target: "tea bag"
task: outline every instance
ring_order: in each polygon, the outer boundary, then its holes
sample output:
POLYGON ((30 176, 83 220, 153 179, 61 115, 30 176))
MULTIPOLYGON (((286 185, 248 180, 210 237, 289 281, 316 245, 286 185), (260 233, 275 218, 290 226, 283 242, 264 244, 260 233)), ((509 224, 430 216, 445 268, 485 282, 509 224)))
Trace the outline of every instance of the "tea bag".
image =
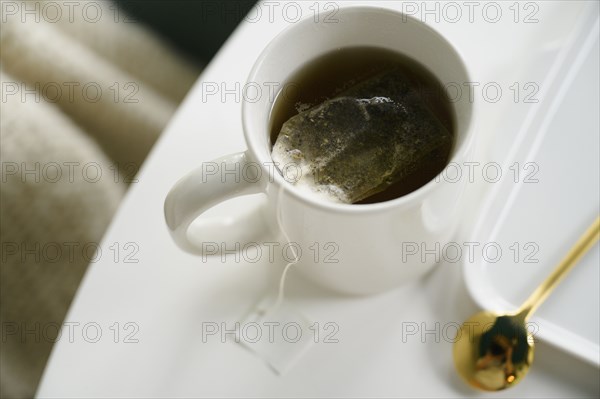
POLYGON ((316 193, 322 197, 335 202, 354 203, 386 189, 423 165, 432 152, 450 143, 452 136, 425 103, 413 83, 400 69, 392 69, 365 80, 344 91, 337 96, 296 115, 284 123, 272 151, 272 157, 287 181, 316 193))

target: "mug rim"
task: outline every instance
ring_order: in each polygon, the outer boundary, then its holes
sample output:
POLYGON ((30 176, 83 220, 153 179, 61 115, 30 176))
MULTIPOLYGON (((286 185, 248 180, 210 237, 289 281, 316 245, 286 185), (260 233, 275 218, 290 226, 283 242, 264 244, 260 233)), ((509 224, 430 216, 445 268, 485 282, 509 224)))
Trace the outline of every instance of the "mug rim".
MULTIPOLYGON (((260 160, 258 148, 251 135, 248 119, 248 101, 242 101, 242 122, 244 137, 248 148, 245 152, 254 160, 259 161, 260 166, 269 177, 269 184, 275 184, 278 191, 286 191, 294 198, 302 203, 311 207, 326 210, 330 212, 360 214, 381 212, 394 208, 405 208, 415 204, 442 184, 435 181, 446 169, 449 165, 463 159, 471 146, 474 137, 473 128, 477 101, 475 97, 470 102, 470 114, 464 128, 465 132, 463 140, 454 148, 448 162, 441 172, 425 184, 409 193, 387 201, 365 204, 351 204, 330 202, 300 191, 284 179, 282 175, 272 168, 266 168, 264 163, 273 163, 273 159, 260 160)), ((456 54, 459 64, 465 72, 468 82, 472 75, 466 64, 460 51, 449 41, 429 24, 414 17, 397 10, 374 5, 366 5, 347 5, 340 7, 339 12, 349 12, 374 11, 393 15, 411 20, 421 25, 435 34, 456 54)), ((256 60, 246 81, 252 83, 274 47, 296 31, 304 27, 308 21, 315 24, 309 16, 292 25, 285 28, 272 39, 262 51, 256 60)))

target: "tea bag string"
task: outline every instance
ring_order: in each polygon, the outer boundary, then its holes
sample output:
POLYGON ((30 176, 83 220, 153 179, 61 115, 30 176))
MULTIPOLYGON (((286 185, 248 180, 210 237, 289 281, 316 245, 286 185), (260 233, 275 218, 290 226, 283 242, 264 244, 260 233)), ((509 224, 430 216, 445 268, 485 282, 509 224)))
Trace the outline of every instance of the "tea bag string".
MULTIPOLYGON (((278 295, 276 300, 273 306, 273 309, 277 309, 282 303, 284 299, 285 283, 286 278, 289 270, 292 266, 298 263, 299 259, 295 248, 292 244, 288 246, 292 249, 293 256, 293 260, 287 263, 282 272, 279 283, 278 295)), ((292 243, 288 235, 283 226, 282 219, 282 196, 284 189, 284 184, 281 184, 278 194, 277 204, 276 211, 276 217, 278 226, 286 242, 285 246, 292 243)))

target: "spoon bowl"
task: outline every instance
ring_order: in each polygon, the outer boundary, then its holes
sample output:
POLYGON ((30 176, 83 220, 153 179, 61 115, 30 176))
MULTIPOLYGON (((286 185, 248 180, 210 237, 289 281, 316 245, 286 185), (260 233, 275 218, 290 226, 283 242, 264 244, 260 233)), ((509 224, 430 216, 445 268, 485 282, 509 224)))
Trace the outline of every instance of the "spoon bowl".
POLYGON ((454 346, 454 356, 456 368, 463 379, 470 385, 476 388, 488 391, 497 391, 516 385, 526 375, 533 360, 534 350, 533 336, 527 330, 524 321, 514 314, 502 315, 484 311, 475 314, 465 321, 458 332, 454 346))

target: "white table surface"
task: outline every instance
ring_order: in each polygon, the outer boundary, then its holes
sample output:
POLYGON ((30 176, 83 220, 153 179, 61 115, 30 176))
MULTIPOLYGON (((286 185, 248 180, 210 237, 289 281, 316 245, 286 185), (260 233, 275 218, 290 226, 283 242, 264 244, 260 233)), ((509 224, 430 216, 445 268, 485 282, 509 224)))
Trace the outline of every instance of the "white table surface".
MULTIPOLYGON (((313 321, 338 323, 338 343, 315 343, 284 375, 276 375, 263 361, 236 343, 201 339, 202 322, 233 323, 244 319, 252 305, 275 287, 282 264, 222 262, 218 258, 204 262, 179 250, 169 237, 163 218, 163 199, 175 180, 204 161, 245 149, 241 123, 241 103, 230 95, 224 102, 217 96, 203 97, 203 82, 213 82, 233 87, 237 81, 243 85, 258 54, 273 36, 290 24, 276 11, 272 22, 266 13, 256 23, 243 22, 202 74, 148 158, 139 175, 139 181, 131 187, 101 245, 104 254, 90 266, 65 321, 74 324, 73 340, 64 332, 54 349, 38 392, 38 397, 325 397, 376 397, 479 397, 483 395, 463 385, 453 369, 451 342, 433 334, 401 338, 405 323, 425 323, 426 328, 462 321, 478 309, 467 293, 459 265, 442 264, 424 278, 378 296, 351 298, 332 294, 301 280, 291 271, 288 281, 288 300, 313 321), (122 250, 127 243, 135 243, 140 249, 133 257, 138 263, 124 263, 124 250, 115 258, 109 247, 116 242, 122 250), (97 323, 103 334, 94 344, 81 330, 86 323, 97 323), (125 343, 127 321, 140 328, 133 337, 138 343, 125 343), (120 334, 115 343, 114 322, 119 323, 120 334)), ((584 3, 551 1, 539 3, 538 24, 516 24, 508 17, 493 25, 484 21, 432 24, 458 47, 472 69, 475 80, 504 82, 521 79, 542 81, 548 70, 547 60, 553 58, 568 39, 584 3)), ((519 386, 493 397, 598 397, 600 391, 598 369, 540 341, 536 346, 536 359, 529 375, 519 386)), ((260 197, 238 199, 215 210, 216 215, 240 209, 254 209, 260 197)), ((495 126, 481 136, 490 135, 502 127, 498 105, 483 109, 495 126)), ((487 158, 486 139, 482 136, 478 149, 481 159, 487 158)), ((472 187, 469 198, 475 205, 484 193, 472 187)), ((514 108, 509 122, 516 123, 526 110, 514 108)), ((466 217, 461 233, 468 235, 472 220, 466 217)), ((401 2, 379 2, 384 7, 401 8, 401 2)), ((305 15, 309 15, 312 2, 301 2, 305 15)))

